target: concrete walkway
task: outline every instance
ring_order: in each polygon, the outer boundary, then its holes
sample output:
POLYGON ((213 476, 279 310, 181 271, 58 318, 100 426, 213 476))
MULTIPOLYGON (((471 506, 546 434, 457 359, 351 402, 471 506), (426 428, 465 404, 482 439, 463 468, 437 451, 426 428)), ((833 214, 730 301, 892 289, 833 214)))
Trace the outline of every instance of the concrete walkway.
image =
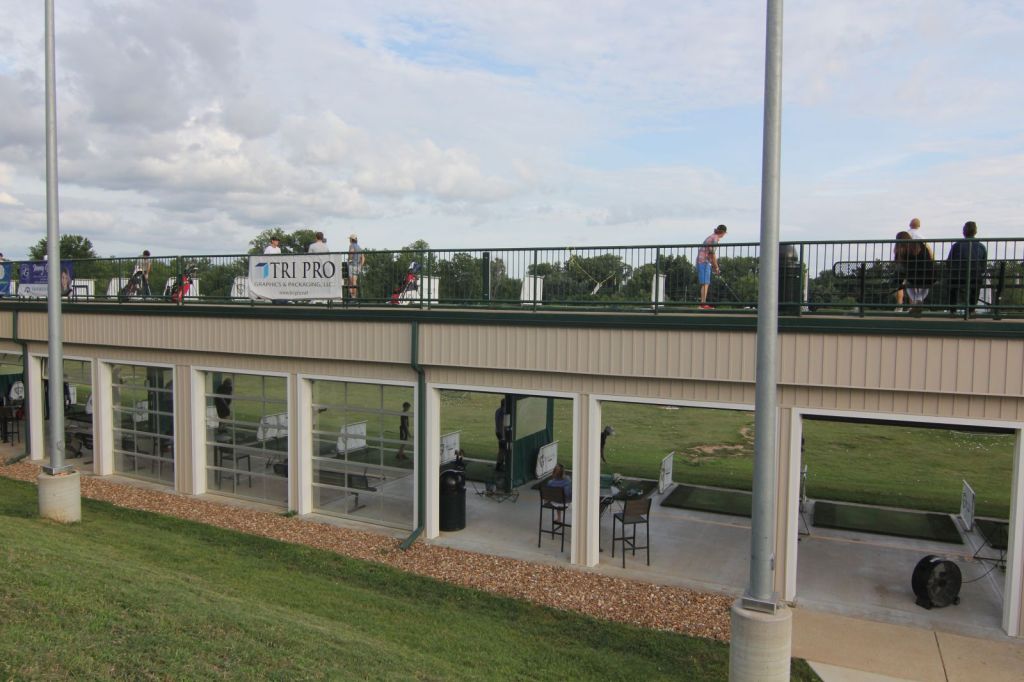
POLYGON ((980 639, 926 629, 870 621, 795 608, 793 622, 793 656, 806 659, 825 682, 880 682, 894 680, 911 680, 923 682, 1020 682, 1024 677, 1024 641, 1008 639, 980 639))

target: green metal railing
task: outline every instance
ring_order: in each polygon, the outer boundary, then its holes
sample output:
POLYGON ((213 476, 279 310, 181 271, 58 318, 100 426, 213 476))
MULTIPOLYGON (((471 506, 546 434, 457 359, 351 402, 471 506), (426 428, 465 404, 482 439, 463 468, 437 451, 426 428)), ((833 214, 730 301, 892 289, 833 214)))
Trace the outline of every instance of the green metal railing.
MULTIPOLYGON (((697 272, 701 244, 675 245, 484 249, 368 250, 354 299, 345 288, 341 298, 289 302, 295 304, 333 307, 362 306, 470 307, 529 310, 587 309, 659 313, 696 311, 700 293, 697 272), (409 277, 414 262, 420 266, 413 277, 409 277)), ((782 243, 780 251, 779 312, 791 315, 892 315, 903 314, 1024 317, 1024 239, 978 240, 986 248, 986 260, 949 260, 951 248, 959 240, 931 240, 926 243, 931 258, 907 258, 905 253, 915 242, 877 241, 815 241, 782 243), (897 306, 897 291, 911 288, 925 299, 915 304, 905 296, 901 311, 897 306)), ((264 258, 242 254, 153 257, 148 290, 126 291, 138 258, 72 260, 74 282, 66 296, 74 302, 164 303, 178 305, 211 304, 265 305, 271 302, 251 297, 248 288, 249 260, 264 258), (178 302, 170 294, 190 269, 196 274, 187 295, 178 302)), ((711 277, 706 313, 752 314, 756 310, 759 247, 756 243, 719 244, 715 250, 721 273, 711 277)))

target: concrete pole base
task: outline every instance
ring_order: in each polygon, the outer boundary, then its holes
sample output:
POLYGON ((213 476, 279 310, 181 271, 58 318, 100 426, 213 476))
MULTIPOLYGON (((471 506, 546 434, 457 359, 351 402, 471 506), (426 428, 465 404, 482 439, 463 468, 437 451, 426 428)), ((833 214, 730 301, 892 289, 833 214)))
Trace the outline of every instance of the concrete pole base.
POLYGON ((778 609, 775 614, 764 613, 744 609, 739 599, 731 607, 731 635, 729 677, 730 682, 768 682, 772 681, 787 682, 790 678, 792 639, 792 611, 784 606, 778 609))
POLYGON ((38 487, 39 511, 41 517, 63 523, 72 523, 81 521, 81 491, 80 474, 76 472, 54 475, 42 473, 37 477, 38 487))

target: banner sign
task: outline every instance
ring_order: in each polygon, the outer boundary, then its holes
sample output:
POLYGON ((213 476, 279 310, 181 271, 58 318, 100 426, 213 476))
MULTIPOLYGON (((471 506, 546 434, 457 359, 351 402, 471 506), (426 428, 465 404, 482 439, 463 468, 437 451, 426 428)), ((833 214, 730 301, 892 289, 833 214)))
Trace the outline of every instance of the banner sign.
POLYGON ((356 452, 364 449, 368 446, 366 441, 367 433, 367 420, 345 425, 340 428, 336 446, 336 454, 343 455, 350 452, 356 452))
POLYGON ((552 474, 558 459, 558 440, 540 448, 535 469, 535 477, 542 480, 552 474))
POLYGON ((441 436, 441 465, 457 460, 456 453, 460 448, 461 431, 456 431, 441 436))
POLYGON ((302 254, 257 255, 249 257, 248 296, 255 299, 284 300, 341 299, 343 294, 342 264, 346 253, 315 254, 302 254))
POLYGON ((11 281, 14 264, 13 262, 5 261, 0 260, 0 297, 6 297, 11 295, 11 281))
MULTIPOLYGON (((29 261, 18 264, 19 278, 19 296, 29 298, 46 298, 48 294, 48 261, 29 261)), ((63 260, 60 267, 61 271, 61 296, 68 296, 71 292, 73 277, 73 262, 69 260, 63 260)))

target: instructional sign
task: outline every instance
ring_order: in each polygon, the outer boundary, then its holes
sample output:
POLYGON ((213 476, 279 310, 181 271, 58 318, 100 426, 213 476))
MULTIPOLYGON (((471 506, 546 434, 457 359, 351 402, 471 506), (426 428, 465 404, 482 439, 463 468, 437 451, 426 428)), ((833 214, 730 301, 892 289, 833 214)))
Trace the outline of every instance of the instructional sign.
POLYGON ((258 255, 249 257, 248 294, 250 298, 268 300, 292 300, 341 299, 343 289, 342 265, 345 254, 341 253, 317 254, 302 254, 258 255))

